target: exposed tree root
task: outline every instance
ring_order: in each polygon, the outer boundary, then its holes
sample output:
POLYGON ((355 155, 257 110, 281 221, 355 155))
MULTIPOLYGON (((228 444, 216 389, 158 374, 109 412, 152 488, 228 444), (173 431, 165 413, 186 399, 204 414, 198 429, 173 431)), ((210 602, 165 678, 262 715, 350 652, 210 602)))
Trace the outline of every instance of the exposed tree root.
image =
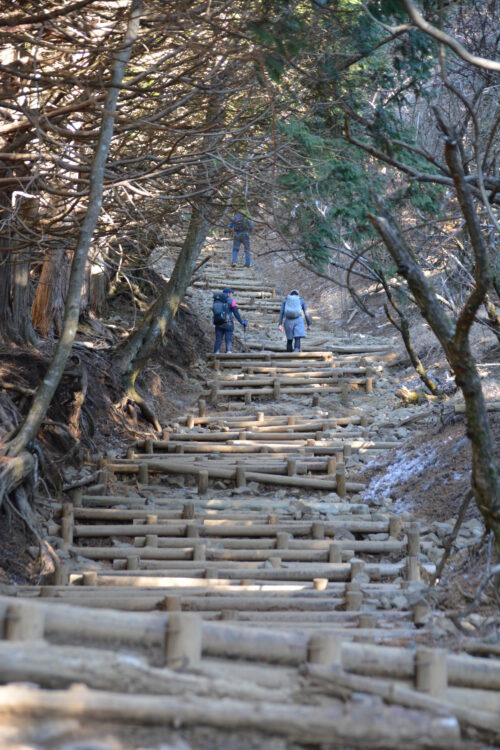
POLYGON ((139 408, 144 419, 153 425, 154 429, 159 433, 161 430, 161 426, 153 410, 146 401, 137 391, 134 385, 129 385, 127 388, 126 393, 122 401, 122 405, 125 405, 128 400, 136 404, 139 408))
POLYGON ((24 451, 15 457, 3 456, 0 457, 0 508, 4 499, 17 488, 34 472, 35 466, 35 460, 31 453, 24 451))

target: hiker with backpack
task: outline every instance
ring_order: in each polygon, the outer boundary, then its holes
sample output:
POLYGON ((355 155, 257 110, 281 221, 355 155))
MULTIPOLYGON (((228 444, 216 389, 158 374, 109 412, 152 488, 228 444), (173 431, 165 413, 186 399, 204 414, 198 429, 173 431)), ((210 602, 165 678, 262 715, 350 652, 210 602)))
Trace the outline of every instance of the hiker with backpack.
POLYGON ((283 321, 284 323, 284 329, 287 340, 287 352, 300 352, 301 346, 301 340, 306 334, 303 316, 304 315, 307 326, 307 331, 310 331, 311 322, 307 312, 305 302, 300 296, 297 290, 292 290, 288 296, 283 301, 281 307, 279 321, 279 330, 283 332, 283 321))
POLYGON ((232 266, 236 266, 238 261, 238 256, 241 244, 243 244, 245 251, 245 267, 250 267, 250 243, 249 232, 254 230, 253 222, 241 213, 237 212, 228 226, 233 232, 232 266))
POLYGON ((226 288, 221 292, 214 293, 212 310, 213 318, 213 323, 215 327, 215 338, 214 353, 218 353, 220 349, 223 339, 225 338, 226 353, 232 353, 232 339, 234 328, 233 315, 243 327, 245 330, 247 326, 247 321, 241 318, 236 302, 232 295, 234 290, 226 288))

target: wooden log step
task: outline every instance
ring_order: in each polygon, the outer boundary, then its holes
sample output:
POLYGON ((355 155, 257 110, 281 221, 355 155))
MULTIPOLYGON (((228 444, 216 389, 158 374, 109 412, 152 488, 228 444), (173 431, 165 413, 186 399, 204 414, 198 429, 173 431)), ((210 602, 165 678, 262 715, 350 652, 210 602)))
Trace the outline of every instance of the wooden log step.
MULTIPOLYGON (((216 378, 213 382, 217 387, 223 396, 227 390, 239 388, 247 388, 254 389, 258 386, 272 386, 275 379, 272 377, 244 376, 232 378, 216 378)), ((315 377, 310 377, 282 375, 279 378, 280 386, 283 388, 289 387, 308 386, 336 383, 341 379, 336 373, 332 372, 332 374, 315 377)), ((345 380, 350 384, 363 385, 366 379, 353 376, 346 376, 345 380)), ((337 387, 333 385, 331 387, 337 387)))
MULTIPOLYGON (((265 484, 314 489, 330 492, 337 490, 337 482, 333 479, 319 479, 308 477, 286 476, 249 471, 245 474, 248 482, 253 481, 265 484)), ((190 464, 180 461, 169 461, 165 460, 143 462, 143 465, 147 465, 150 472, 157 473, 170 473, 196 476, 200 468, 195 463, 190 464)), ((116 463, 108 465, 108 470, 114 473, 135 474, 139 473, 139 463, 116 463)), ((236 480, 236 470, 215 467, 207 469, 210 478, 232 480, 236 480)), ((360 492, 367 486, 363 483, 346 481, 345 485, 347 492, 360 492)))
MULTIPOLYGON (((269 416, 259 419, 258 416, 246 415, 240 416, 228 415, 225 413, 216 413, 200 417, 194 415, 193 422, 195 426, 200 426, 204 425, 213 426, 217 426, 219 422, 224 425, 229 425, 234 429, 254 425, 285 425, 289 426, 289 420, 294 418, 299 425, 301 421, 306 422, 313 422, 316 424, 326 424, 331 427, 340 426, 346 426, 350 424, 359 425, 361 421, 361 415, 355 415, 330 418, 321 417, 314 420, 311 416, 305 417, 301 415, 269 416)), ((185 417, 178 421, 184 424, 189 417, 185 417)), ((138 441, 139 446, 144 441, 138 441)))
MULTIPOLYGON (((206 521, 201 524, 195 521, 152 524, 147 525, 148 533, 164 536, 186 536, 188 530, 197 532, 199 536, 236 537, 275 537, 278 532, 284 532, 297 536, 308 536, 312 534, 314 521, 289 521, 285 523, 269 524, 241 524, 213 522, 206 521)), ((389 533, 389 520, 379 521, 366 521, 353 517, 349 519, 324 522, 324 532, 326 537, 334 537, 337 530, 344 529, 354 533, 389 533)), ((74 533, 75 537, 122 536, 144 536, 145 530, 144 526, 128 524, 115 525, 109 524, 103 525, 75 525, 74 533)))
MULTIPOLYGON (((117 559, 123 559, 133 555, 138 555, 145 560, 155 560, 176 559, 169 556, 177 549, 192 553, 197 542, 190 542, 184 537, 165 537, 158 538, 158 546, 146 546, 138 547, 127 545, 104 547, 82 547, 74 546, 70 549, 76 555, 94 560, 117 559), (163 554, 164 550, 168 555, 163 554)), ((268 551, 268 556, 279 556, 288 550, 276 549, 276 538, 259 538, 245 539, 217 537, 216 540, 207 539, 206 546, 206 552, 208 559, 225 559, 211 556, 213 550, 218 550, 220 555, 225 551, 242 551, 242 555, 256 551, 268 551)), ((405 550, 405 541, 399 542, 395 541, 377 542, 358 540, 340 540, 334 544, 339 545, 341 551, 353 552, 360 554, 390 554, 405 550)), ((321 540, 300 540, 294 539, 288 541, 289 552, 329 552, 332 543, 331 539, 321 540)), ((281 559, 294 560, 293 556, 286 556, 281 559)))
MULTIPOLYGON (((166 581, 183 577, 202 580, 207 571, 217 570, 220 582, 254 578, 257 585, 264 581, 285 582, 312 582, 315 578, 327 580, 331 582, 342 582, 349 581, 351 576, 351 565, 347 563, 327 563, 322 565, 313 559, 303 562, 288 563, 286 567, 272 568, 263 568, 261 562, 251 563, 247 560, 236 562, 232 560, 228 562, 218 560, 206 561, 201 563, 190 559, 170 561, 169 565, 158 569, 148 567, 150 560, 138 571, 116 571, 112 574, 106 572, 98 575, 98 583, 102 585, 131 585, 131 581, 140 580, 141 586, 150 587, 154 586, 165 587, 172 585, 166 581)), ((406 568, 406 560, 398 563, 366 563, 363 570, 370 576, 387 579, 399 576, 406 568)), ((377 593, 400 590, 400 585, 374 582, 361 584, 361 591, 377 593)), ((327 590, 343 593, 345 584, 337 586, 329 585, 327 590)), ((273 555, 273 559, 280 559, 278 555, 273 555)), ((79 574, 73 574, 76 580, 79 574)))
POLYGON ((146 696, 94 690, 78 685, 66 690, 42 690, 27 686, 14 686, 0 687, 0 715, 3 721, 7 720, 58 717, 62 719, 124 723, 151 726, 204 726, 233 731, 251 730, 284 737, 293 742, 318 743, 356 743, 363 727, 375 743, 390 750, 401 748, 409 735, 420 739, 413 744, 416 749, 428 746, 431 737, 435 748, 448 748, 456 743, 459 737, 458 724, 446 716, 430 716, 421 712, 405 712, 403 722, 401 714, 386 707, 365 708, 362 718, 355 718, 341 708, 333 707, 325 708, 282 705, 263 702, 239 701, 227 698, 181 697, 146 696))
POLYGON ((280 350, 269 350, 263 353, 257 352, 245 352, 208 354, 206 358, 211 359, 231 360, 246 359, 252 360, 259 359, 295 360, 312 359, 329 360, 333 359, 333 355, 331 351, 313 351, 287 352, 280 350))
MULTIPOLYGON (((227 586, 228 591, 239 590, 250 591, 248 587, 242 588, 241 580, 251 580, 261 593, 263 586, 272 582, 274 591, 278 593, 283 589, 289 591, 289 584, 296 582, 302 584, 297 589, 303 592, 314 587, 313 579, 322 579, 329 582, 323 589, 343 597, 345 590, 345 585, 351 576, 351 567, 349 563, 321 563, 313 561, 291 564, 286 562, 286 567, 272 568, 263 568, 261 562, 207 561, 201 563, 189 559, 170 561, 171 565, 167 567, 164 561, 140 561, 138 570, 99 574, 97 581, 99 586, 134 586, 138 580, 143 588, 168 588, 174 580, 188 579, 183 585, 195 584, 200 588, 212 589, 212 579, 206 576, 214 570, 221 576, 217 579, 219 588, 227 586), (237 586, 230 586, 236 581, 237 586)), ((406 563, 378 563, 364 565, 368 575, 388 579, 386 583, 360 583, 360 590, 368 596, 375 597, 391 592, 395 595, 401 591, 399 583, 393 583, 388 580, 399 576, 406 568, 406 563)), ((71 582, 79 585, 82 579, 78 573, 71 573, 71 582)))

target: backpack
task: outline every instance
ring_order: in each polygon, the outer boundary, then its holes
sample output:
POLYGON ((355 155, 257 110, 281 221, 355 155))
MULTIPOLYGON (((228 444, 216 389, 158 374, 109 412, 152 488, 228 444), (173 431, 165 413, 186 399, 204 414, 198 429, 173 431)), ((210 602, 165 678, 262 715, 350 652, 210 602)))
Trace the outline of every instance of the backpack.
POLYGON ((286 319, 295 319, 301 316, 302 311, 302 307, 301 300, 299 296, 294 294, 291 294, 286 297, 285 302, 285 308, 284 310, 286 319))
POLYGON ((224 325, 229 321, 230 317, 229 300, 227 295, 221 292, 213 294, 214 299, 212 308, 213 318, 213 325, 224 325))
POLYGON ((233 222, 233 229, 236 234, 247 232, 249 227, 249 223, 245 216, 241 216, 241 218, 233 222))

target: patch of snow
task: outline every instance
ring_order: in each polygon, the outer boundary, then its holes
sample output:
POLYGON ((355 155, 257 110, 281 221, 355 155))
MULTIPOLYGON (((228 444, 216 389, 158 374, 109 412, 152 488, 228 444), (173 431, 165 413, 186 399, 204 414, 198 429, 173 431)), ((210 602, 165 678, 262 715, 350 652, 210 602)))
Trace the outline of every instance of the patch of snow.
MULTIPOLYGON (((436 449, 429 450, 424 448, 412 458, 408 456, 408 453, 403 449, 398 450, 392 463, 388 466, 383 474, 373 478, 363 494, 363 500, 380 504, 383 498, 389 496, 395 486, 411 478, 415 478, 419 476, 431 465, 436 461, 437 455, 436 449)), ((395 511, 400 513, 407 509, 404 505, 404 501, 399 501, 393 508, 395 511)))

